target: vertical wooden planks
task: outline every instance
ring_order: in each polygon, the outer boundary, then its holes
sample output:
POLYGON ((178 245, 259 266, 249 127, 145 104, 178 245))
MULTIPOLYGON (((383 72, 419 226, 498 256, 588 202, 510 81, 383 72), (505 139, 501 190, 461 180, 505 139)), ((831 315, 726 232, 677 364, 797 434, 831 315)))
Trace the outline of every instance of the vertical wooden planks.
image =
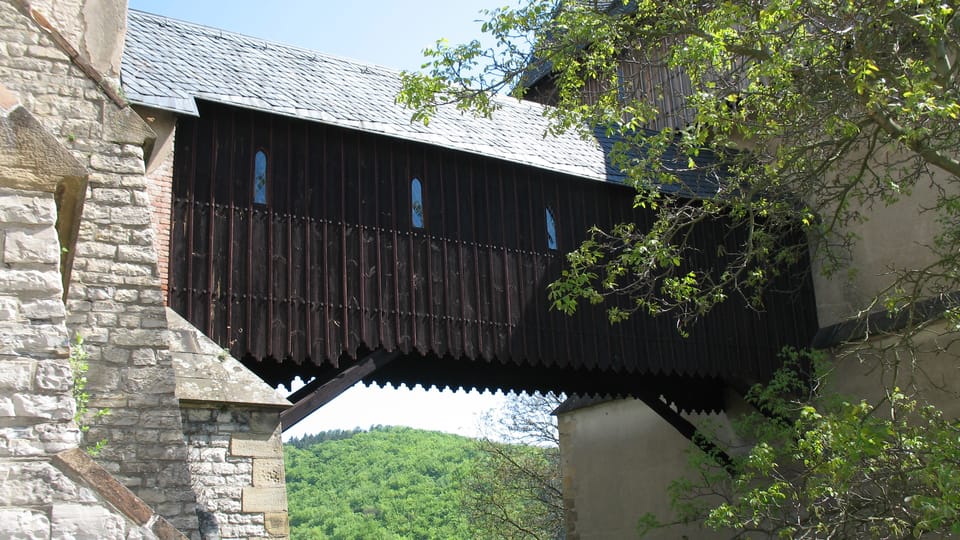
MULTIPOLYGON (((767 358, 755 351, 801 337, 809 317, 780 305, 771 306, 773 317, 761 318, 726 305, 717 310, 718 317, 703 319, 704 339, 680 339, 670 319, 638 317, 620 326, 609 326, 601 308, 586 306, 572 319, 550 310, 545 289, 563 267, 562 253, 575 247, 593 223, 605 227, 626 219, 648 226, 646 214, 631 209, 632 190, 621 186, 605 186, 486 158, 243 110, 203 104, 200 119, 181 119, 175 168, 171 260, 171 305, 236 354, 335 364, 362 351, 381 348, 454 361, 491 359, 523 365, 616 372, 705 373, 769 370, 767 358), (261 146, 269 151, 269 205, 254 205, 252 187, 254 154, 261 146), (425 228, 412 227, 410 180, 419 177, 424 191, 425 228), (549 205, 557 221, 558 251, 547 249, 544 211, 549 205), (755 342, 769 335, 769 345, 755 342), (753 339, 750 348, 737 343, 753 339)), ((732 240, 704 230, 694 235, 706 259, 717 244, 732 240)))

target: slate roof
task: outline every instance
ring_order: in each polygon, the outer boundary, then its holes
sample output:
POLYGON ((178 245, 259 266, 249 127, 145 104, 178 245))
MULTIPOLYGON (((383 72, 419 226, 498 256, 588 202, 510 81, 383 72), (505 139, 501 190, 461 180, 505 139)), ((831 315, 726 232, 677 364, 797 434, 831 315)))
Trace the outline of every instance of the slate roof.
POLYGON ((426 143, 599 181, 622 181, 622 174, 608 166, 603 147, 612 144, 599 133, 596 140, 585 140, 572 133, 545 137, 548 126, 541 104, 497 97, 501 107, 490 120, 459 112, 452 106, 441 107, 428 126, 410 122, 411 112, 393 102, 401 87, 399 71, 137 11, 130 9, 121 77, 123 90, 132 103, 196 116, 196 100, 200 99, 426 143))

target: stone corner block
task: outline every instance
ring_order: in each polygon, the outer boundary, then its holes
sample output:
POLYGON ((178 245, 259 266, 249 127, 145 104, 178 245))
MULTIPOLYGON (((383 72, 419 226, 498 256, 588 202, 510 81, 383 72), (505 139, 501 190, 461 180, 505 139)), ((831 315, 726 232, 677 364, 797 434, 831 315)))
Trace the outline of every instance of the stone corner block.
POLYGON ((283 459, 263 458, 253 459, 252 478, 254 487, 273 487, 285 485, 284 466, 283 459))
POLYGON ((252 412, 250 418, 250 431, 263 434, 272 434, 276 432, 281 425, 280 416, 280 410, 268 410, 264 409, 252 412))
POLYGON ((110 142, 132 144, 140 146, 148 142, 151 143, 156 140, 157 136, 153 129, 129 106, 119 110, 114 110, 104 116, 104 138, 110 142))
POLYGON ((270 458, 282 459, 282 445, 279 437, 269 436, 263 434, 241 433, 235 433, 231 436, 230 451, 231 455, 237 457, 270 458))
POLYGON ((264 514, 264 523, 266 532, 271 535, 277 537, 289 537, 289 522, 287 512, 268 512, 264 514))
POLYGON ((242 512, 286 513, 287 507, 286 489, 283 487, 255 487, 247 486, 242 488, 242 501, 241 506, 242 512))
POLYGON ((84 178, 89 174, 73 154, 56 139, 28 110, 21 106, 17 106, 4 115, 0 116, 0 130, 8 135, 0 145, 0 186, 10 188, 34 191, 55 192, 60 181, 65 178, 84 178))

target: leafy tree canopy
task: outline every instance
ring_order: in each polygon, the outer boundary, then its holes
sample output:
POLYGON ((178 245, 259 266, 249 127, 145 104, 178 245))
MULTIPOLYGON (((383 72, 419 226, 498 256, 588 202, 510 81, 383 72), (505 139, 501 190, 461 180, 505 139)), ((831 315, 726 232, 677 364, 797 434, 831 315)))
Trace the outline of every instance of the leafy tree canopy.
MULTIPOLYGON (((539 471, 556 462, 556 449, 528 445, 491 443, 449 434, 404 428, 378 426, 369 431, 335 431, 306 436, 286 444, 284 451, 292 539, 436 539, 553 538, 543 522, 544 503, 539 498, 542 494, 533 480, 516 474, 506 474, 515 463, 530 471, 539 471), (499 456, 509 456, 512 462, 497 461, 499 456), (524 529, 511 528, 514 521, 524 529), (495 511, 487 503, 496 504, 495 511)), ((554 476, 552 488, 559 484, 554 476)))
MULTIPOLYGON (((439 44, 428 51, 423 73, 407 73, 399 101, 413 108, 413 118, 425 121, 444 102, 482 114, 496 114, 498 91, 523 96, 529 86, 556 106, 546 109, 554 130, 603 130, 620 141, 610 156, 637 190, 635 205, 656 214, 648 231, 626 223, 607 231, 596 230, 570 255, 563 276, 550 287, 553 307, 572 313, 581 301, 600 302, 613 294, 631 298, 630 308, 609 308, 611 320, 642 314, 676 317, 682 328, 718 303, 736 297, 756 305, 764 288, 810 253, 818 270, 837 279, 856 276, 851 263, 857 228, 876 210, 923 191, 931 196, 921 218, 938 225, 927 243, 925 259, 869 271, 889 273, 886 286, 858 308, 863 316, 880 308, 899 315, 907 327, 888 355, 905 370, 912 369, 910 335, 924 328, 932 315, 920 302, 940 294, 949 332, 956 332, 960 319, 956 299, 960 242, 960 25, 956 2, 919 0, 615 0, 611 2, 524 0, 518 7, 489 10, 484 28, 493 46, 439 44), (694 226, 712 220, 726 223, 738 243, 715 253, 697 254, 687 241, 694 226), (697 198, 682 177, 720 178, 713 197, 697 198)), ((708 465, 697 483, 679 484, 677 499, 690 517, 708 517, 711 525, 735 528, 736 534, 791 538, 893 538, 960 532, 960 506, 953 481, 960 476, 957 426, 909 390, 885 387, 881 404, 823 395, 821 362, 801 356, 797 365, 748 397, 764 414, 748 420, 756 446, 736 463, 740 474, 732 479, 708 465), (704 507, 700 495, 721 496, 704 507)))
MULTIPOLYGON (((492 47, 484 48, 478 41, 454 47, 442 41, 428 51, 423 73, 408 73, 399 100, 414 109, 414 118, 426 120, 441 102, 491 115, 497 106, 490 93, 508 90, 521 97, 533 73, 549 72, 555 107, 546 109, 556 130, 604 128, 621 141, 611 157, 637 188, 636 205, 654 210, 658 218, 651 230, 638 230, 628 223, 593 236, 569 256, 568 268, 550 290, 554 307, 572 313, 580 301, 598 302, 611 295, 628 295, 633 307, 609 310, 614 321, 638 311, 675 316, 684 324, 734 294, 758 303, 761 289, 811 249, 825 274, 845 270, 854 236, 849 226, 864 220, 871 207, 895 202, 918 186, 937 193, 931 211, 942 224, 955 224, 960 208, 956 185, 960 176, 960 102, 957 61, 960 57, 960 20, 952 3, 921 0, 775 0, 719 1, 687 0, 580 1, 526 0, 518 7, 486 11, 492 47), (744 233, 736 249, 697 260, 686 240, 693 226, 719 216, 744 233), (664 184, 684 192, 681 174, 724 175, 715 197, 705 201, 664 196, 664 184), (663 160, 666 148, 680 152, 681 160, 663 160), (700 156, 709 153, 720 158, 705 165, 700 156), (670 106, 669 93, 683 105, 670 106), (723 261, 719 272, 707 266, 723 261)), ((956 290, 959 232, 947 225, 931 243, 932 261, 924 268, 893 268, 896 283, 864 307, 908 308, 921 290, 926 295, 956 290)))
MULTIPOLYGON (((786 538, 793 539, 858 538, 891 539, 895 538, 946 537, 960 533, 960 430, 955 420, 948 419, 940 410, 895 388, 888 393, 881 415, 876 404, 818 391, 831 368, 821 353, 791 353, 789 361, 768 385, 755 387, 747 397, 759 409, 739 419, 740 435, 757 442, 745 453, 734 455, 735 476, 728 475, 707 456, 691 453, 695 473, 672 483, 671 496, 679 522, 702 522, 715 529, 732 530, 731 538, 786 538)), ((640 520, 639 529, 643 534, 663 526, 664 516, 646 515, 640 520)))
POLYGON ((424 539, 471 538, 472 532, 460 509, 459 502, 462 479, 477 455, 470 439, 453 435, 396 427, 382 427, 343 438, 344 432, 335 433, 333 437, 319 435, 320 442, 301 448, 288 444, 285 448, 285 464, 292 537, 305 539, 346 538, 424 539))

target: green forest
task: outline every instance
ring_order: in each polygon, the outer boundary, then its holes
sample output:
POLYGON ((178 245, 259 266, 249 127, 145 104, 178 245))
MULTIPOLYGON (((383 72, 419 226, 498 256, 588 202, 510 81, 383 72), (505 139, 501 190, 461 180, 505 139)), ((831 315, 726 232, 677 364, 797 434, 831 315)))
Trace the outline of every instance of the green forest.
MULTIPOLYGON (((400 427, 375 427, 371 430, 331 431, 292 440, 284 447, 291 533, 292 539, 396 539, 425 540, 436 539, 551 538, 549 533, 519 536, 484 519, 481 499, 477 497, 476 481, 491 470, 489 443, 455 435, 400 427)), ((544 461, 551 450, 534 446, 496 445, 534 461, 544 461)), ((510 500, 506 501, 515 507, 506 511, 532 512, 529 501, 510 500)))

